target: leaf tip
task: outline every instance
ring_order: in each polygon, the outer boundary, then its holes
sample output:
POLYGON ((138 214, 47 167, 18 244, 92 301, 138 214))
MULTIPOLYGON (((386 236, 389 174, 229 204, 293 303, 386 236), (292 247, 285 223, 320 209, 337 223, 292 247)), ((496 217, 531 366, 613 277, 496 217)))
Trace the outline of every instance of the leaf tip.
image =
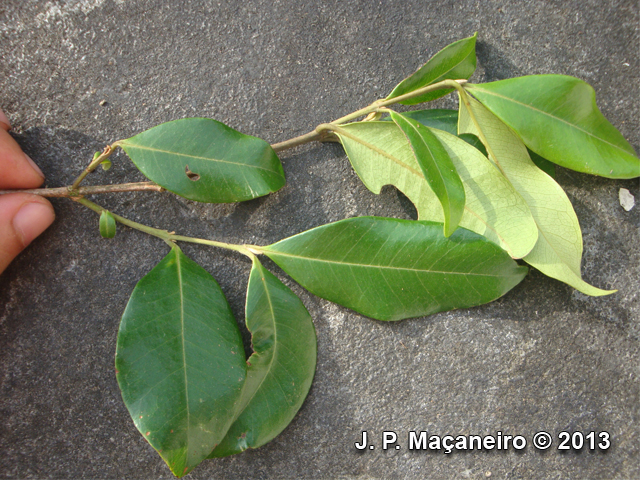
POLYGON ((590 290, 588 294, 586 295, 598 297, 610 295, 618 292, 618 289, 608 290, 601 289, 594 287, 594 290, 590 290))
POLYGON ((448 238, 455 232, 458 226, 456 223, 455 225, 450 222, 446 222, 444 223, 443 232, 445 237, 448 238))

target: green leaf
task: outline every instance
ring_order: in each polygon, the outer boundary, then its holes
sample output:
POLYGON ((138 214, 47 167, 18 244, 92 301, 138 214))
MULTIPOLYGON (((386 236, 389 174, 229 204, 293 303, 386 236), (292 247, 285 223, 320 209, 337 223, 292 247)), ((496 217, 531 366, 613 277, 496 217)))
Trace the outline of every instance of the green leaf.
POLYGON ((113 216, 110 212, 103 210, 100 216, 99 223, 99 229, 100 233, 103 238, 113 238, 116 233, 116 224, 115 220, 113 216))
POLYGON ((516 131, 531 150, 554 163, 581 172, 612 178, 632 178, 640 176, 640 161, 633 148, 614 126, 610 124, 598 109, 593 88, 582 80, 564 75, 535 75, 476 85, 464 86, 494 114, 516 131))
POLYGON ((267 142, 258 138, 242 134, 217 121, 203 118, 188 118, 169 122, 159 125, 128 139, 117 142, 131 158, 134 163, 146 177, 170 191, 192 200, 213 203, 236 202, 256 198, 278 190, 285 184, 284 172, 276 154, 267 142))
POLYGON ((405 117, 401 114, 392 111, 390 114, 392 119, 408 139, 415 157, 427 182, 440 201, 444 215, 444 234, 447 238, 454 232, 458 225, 464 212, 465 196, 463 184, 448 153, 435 135, 425 126, 413 119, 405 117))
MULTIPOLYGON (((453 135, 457 135, 457 130, 458 114, 457 110, 445 109, 424 109, 405 112, 401 113, 405 116, 413 119, 428 127, 445 131, 453 135)), ((387 117, 383 120, 391 120, 391 117, 387 117)))
POLYGON ((479 235, 461 228, 448 238, 443 237, 441 223, 370 217, 357 217, 315 228, 260 249, 307 290, 321 297, 352 309, 364 315, 380 320, 396 320, 427 315, 456 308, 464 308, 487 303, 503 295, 523 279, 527 271, 526 267, 518 266, 501 248, 479 235))
MULTIPOLYGON (((486 149, 478 137, 472 134, 462 134, 458 135, 457 127, 458 121, 458 111, 446 109, 428 109, 405 112, 402 115, 413 119, 428 127, 445 131, 460 138, 469 144, 473 146, 482 152, 484 156, 488 156, 486 149)), ((384 118, 386 120, 391 118, 384 118)))
MULTIPOLYGON (((567 283, 583 293, 596 296, 609 294, 615 292, 602 290, 589 285, 581 279, 580 268, 582 253, 582 236, 577 217, 570 202, 562 188, 550 177, 535 166, 529 157, 525 146, 517 135, 494 115, 477 101, 471 98, 470 103, 474 115, 482 129, 491 158, 499 167, 528 205, 539 230, 538 240, 533 249, 523 260, 547 275, 567 283)), ((459 126, 460 132, 471 132, 483 138, 461 101, 459 126)))
POLYGON ((534 164, 548 175, 553 178, 555 178, 556 174, 555 164, 551 162, 540 156, 527 148, 527 152, 534 164))
POLYGON ((470 145, 477 149, 486 157, 489 156, 486 149, 479 138, 472 134, 459 134, 458 137, 463 140, 470 145))
MULTIPOLYGON (((537 228, 525 202, 501 173, 485 156, 462 140, 445 132, 436 129, 432 131, 444 146, 453 162, 464 185, 466 201, 460 226, 485 236, 509 252, 513 258, 521 258, 531 251, 537 240, 537 228)), ((439 201, 425 180, 408 142, 398 127, 391 122, 361 122, 345 125, 339 137, 355 170, 369 190, 378 195, 383 185, 394 185, 414 203, 418 212, 419 219, 443 222, 444 215, 439 201)))
MULTIPOLYGON (((391 99, 446 79, 468 79, 476 69, 476 55, 475 50, 477 31, 473 36, 459 40, 449 45, 437 53, 424 65, 420 69, 396 86, 387 99, 391 99)), ((441 97, 451 92, 452 88, 431 92, 400 102, 406 105, 411 105, 430 101, 441 97)))
POLYGON ((252 334, 252 344, 254 352, 248 360, 247 378, 240 403, 241 414, 230 428, 226 436, 209 458, 220 457, 242 452, 248 448, 256 448, 270 441, 290 423, 306 398, 315 372, 317 347, 315 331, 311 317, 302 303, 294 293, 261 265, 258 259, 254 258, 247 291, 246 317, 247 327, 252 334))
POLYGON ((246 374, 245 356, 239 329, 221 290, 213 277, 174 246, 169 254, 136 285, 123 316, 118 335, 116 357, 117 378, 124 401, 138 429, 149 443, 155 448, 176 476, 183 476, 209 455, 213 449, 224 437, 235 416, 246 374))

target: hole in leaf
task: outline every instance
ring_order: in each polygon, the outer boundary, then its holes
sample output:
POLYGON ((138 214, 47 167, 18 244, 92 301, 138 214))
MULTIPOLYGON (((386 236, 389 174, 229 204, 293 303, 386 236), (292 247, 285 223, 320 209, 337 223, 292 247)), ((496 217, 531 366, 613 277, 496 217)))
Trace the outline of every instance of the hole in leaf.
POLYGON ((188 178, 193 181, 197 181, 200 179, 200 175, 190 170, 188 165, 186 165, 185 170, 185 172, 188 178))

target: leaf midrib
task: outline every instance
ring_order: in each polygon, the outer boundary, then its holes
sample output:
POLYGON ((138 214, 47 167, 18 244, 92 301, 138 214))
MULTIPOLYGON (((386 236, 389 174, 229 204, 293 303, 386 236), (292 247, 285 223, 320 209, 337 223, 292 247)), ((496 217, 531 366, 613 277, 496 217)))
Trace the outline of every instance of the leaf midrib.
POLYGON ((621 151, 628 155, 631 155, 628 151, 580 127, 561 118, 527 104, 523 103, 511 98, 482 88, 475 85, 472 89, 480 90, 485 93, 522 106, 540 114, 547 116, 568 126, 582 132, 588 136, 592 137, 621 151))
POLYGON ((464 57, 463 59, 448 70, 443 73, 430 82, 430 84, 436 83, 436 81, 440 79, 462 64, 471 54, 471 52, 468 52, 464 57))
POLYGON ((266 247, 262 250, 268 254, 269 252, 278 255, 313 262, 318 262, 336 265, 341 265, 353 267, 357 267, 379 269, 390 270, 407 271, 419 273, 428 273, 446 275, 465 275, 495 278, 499 278, 509 276, 518 276, 514 274, 510 275, 488 274, 465 272, 444 271, 425 269, 420 269, 405 267, 399 267, 368 264, 360 264, 334 260, 320 259, 302 256, 269 249, 266 247))
POLYGON ((120 145, 161 153, 200 160, 222 163, 239 166, 253 168, 276 174, 282 176, 279 172, 257 165, 235 162, 209 157, 205 157, 180 153, 151 147, 144 146, 137 144, 124 142, 120 142, 120 145))
POLYGON ((267 371, 246 404, 243 410, 238 417, 239 418, 249 405, 260 389, 262 385, 266 380, 267 376, 271 373, 272 367, 275 361, 277 348, 278 344, 277 323, 275 319, 275 313, 270 293, 266 281, 265 277, 262 272, 262 267, 259 271, 261 282, 265 291, 265 295, 268 301, 273 327, 274 334, 273 353, 269 362, 267 371))
POLYGON ((183 285, 182 270, 179 252, 176 250, 176 261, 180 299, 180 310, 181 332, 183 366, 183 370, 185 387, 185 398, 186 406, 185 410, 187 415, 187 429, 186 446, 188 452, 189 446, 189 433, 191 428, 190 417, 190 408, 188 390, 188 382, 186 358, 186 354, 184 320, 185 315, 184 312, 184 298, 183 285))
MULTIPOLYGON (((423 145, 426 149, 429 155, 437 173, 440 181, 447 195, 447 202, 450 197, 450 193, 447 184, 443 175, 439 164, 436 160, 434 155, 430 147, 420 132, 415 125, 410 122, 405 120, 406 123, 412 128, 416 135, 418 135, 423 145)), ((410 146, 412 149, 417 162, 422 170, 422 165, 414 148, 410 140, 408 138, 410 146)), ((426 173, 423 169, 423 175, 426 180, 426 173)), ((450 213, 451 207, 449 204, 449 215, 450 213)), ((443 206, 443 212, 444 210, 444 204, 443 206)))

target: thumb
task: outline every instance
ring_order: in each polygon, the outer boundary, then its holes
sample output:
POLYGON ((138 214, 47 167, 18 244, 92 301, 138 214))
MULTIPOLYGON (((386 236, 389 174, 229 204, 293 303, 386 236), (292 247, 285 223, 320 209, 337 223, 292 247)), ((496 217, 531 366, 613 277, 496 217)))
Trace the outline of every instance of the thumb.
POLYGON ((53 222, 55 214, 50 202, 43 198, 38 196, 20 193, 0 194, 0 273, 5 270, 8 265, 15 257, 53 222))

